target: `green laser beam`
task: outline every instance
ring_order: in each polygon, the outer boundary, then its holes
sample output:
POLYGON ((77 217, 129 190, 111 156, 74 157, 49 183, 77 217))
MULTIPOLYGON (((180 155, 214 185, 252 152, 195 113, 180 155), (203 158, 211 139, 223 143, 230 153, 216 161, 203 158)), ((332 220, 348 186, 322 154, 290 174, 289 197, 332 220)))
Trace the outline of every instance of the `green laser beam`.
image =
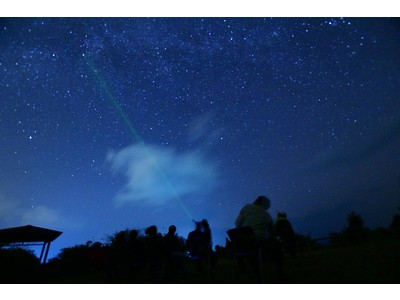
POLYGON ((136 140, 143 148, 146 154, 155 167, 158 172, 163 179, 165 183, 175 197, 177 201, 180 205, 188 217, 193 220, 192 215, 182 201, 179 195, 174 188, 168 179, 155 158, 150 152, 142 139, 134 127, 122 108, 116 99, 107 83, 101 76, 91 60, 85 56, 86 63, 88 64, 93 74, 97 80, 100 85, 101 89, 106 93, 108 99, 109 99, 117 113, 127 126, 130 131, 133 135, 136 140))

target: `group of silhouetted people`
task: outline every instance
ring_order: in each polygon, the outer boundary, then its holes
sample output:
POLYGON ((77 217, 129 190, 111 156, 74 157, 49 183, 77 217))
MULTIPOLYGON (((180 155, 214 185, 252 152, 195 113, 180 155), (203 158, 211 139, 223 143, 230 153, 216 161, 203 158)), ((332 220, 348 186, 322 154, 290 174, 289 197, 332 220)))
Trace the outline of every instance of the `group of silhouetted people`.
MULTIPOLYGON (((189 233, 186 239, 177 235, 177 229, 175 225, 170 226, 167 233, 163 235, 159 233, 157 227, 153 225, 146 228, 144 236, 140 236, 137 230, 128 230, 119 232, 113 237, 111 245, 107 246, 107 251, 101 251, 101 243, 95 243, 90 252, 91 259, 99 265, 103 266, 111 280, 118 280, 122 278, 143 278, 143 274, 147 274, 146 282, 164 281, 169 279, 176 281, 186 276, 188 262, 192 261, 197 265, 197 270, 202 271, 206 264, 210 271, 216 269, 216 256, 213 250, 212 235, 208 221, 204 219, 195 223, 195 229, 189 233)), ((284 251, 288 252, 292 258, 296 256, 296 241, 293 229, 284 212, 279 212, 275 222, 268 212, 271 202, 266 196, 259 196, 253 203, 244 205, 235 221, 235 228, 250 227, 254 236, 255 244, 262 249, 262 253, 268 260, 274 262, 279 277, 282 273, 284 251)))
POLYGON ((177 235, 177 229, 175 225, 170 225, 168 231, 164 236, 160 233, 155 225, 150 226, 145 229, 145 235, 141 236, 137 230, 127 230, 116 233, 113 237, 110 245, 103 246, 99 243, 94 243, 87 255, 94 266, 99 270, 104 270, 110 281, 114 281, 119 282, 125 280, 143 280, 147 282, 153 282, 176 281, 183 280, 187 272, 187 264, 192 260, 196 263, 198 270, 203 270, 203 263, 215 268, 215 259, 214 252, 212 248, 212 237, 210 227, 207 220, 205 219, 199 222, 195 222, 195 230, 189 233, 187 240, 177 235))

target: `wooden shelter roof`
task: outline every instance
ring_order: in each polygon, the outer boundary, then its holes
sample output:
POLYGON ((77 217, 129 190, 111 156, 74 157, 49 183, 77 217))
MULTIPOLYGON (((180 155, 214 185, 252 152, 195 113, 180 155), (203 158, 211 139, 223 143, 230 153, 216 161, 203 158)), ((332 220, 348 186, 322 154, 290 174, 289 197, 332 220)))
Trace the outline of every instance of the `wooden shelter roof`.
POLYGON ((23 226, 3 229, 0 230, 0 243, 6 244, 13 243, 38 242, 52 242, 62 234, 62 232, 54 230, 38 227, 30 225, 25 225, 27 226, 23 226))

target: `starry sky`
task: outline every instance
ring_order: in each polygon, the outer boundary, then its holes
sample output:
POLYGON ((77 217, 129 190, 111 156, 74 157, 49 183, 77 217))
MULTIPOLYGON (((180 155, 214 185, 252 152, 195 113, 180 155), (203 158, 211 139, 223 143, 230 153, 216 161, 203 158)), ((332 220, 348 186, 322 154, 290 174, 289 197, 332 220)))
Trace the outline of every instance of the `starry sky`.
POLYGON ((63 231, 62 235, 53 243, 50 255, 56 255, 60 249, 89 241, 107 242, 109 236, 120 230, 136 228, 143 232, 147 226, 156 225, 161 233, 166 233, 169 225, 175 224, 179 235, 186 237, 194 226, 193 220, 208 219, 212 230, 214 245, 225 245, 225 232, 232 227, 241 207, 263 194, 271 198, 270 214, 275 218, 277 211, 286 211, 296 232, 318 238, 342 230, 349 212, 354 211, 361 214, 368 228, 388 227, 400 204, 400 21, 395 18, 60 18, 7 18, 0 18, 0 196, 0 228, 33 225, 63 231))

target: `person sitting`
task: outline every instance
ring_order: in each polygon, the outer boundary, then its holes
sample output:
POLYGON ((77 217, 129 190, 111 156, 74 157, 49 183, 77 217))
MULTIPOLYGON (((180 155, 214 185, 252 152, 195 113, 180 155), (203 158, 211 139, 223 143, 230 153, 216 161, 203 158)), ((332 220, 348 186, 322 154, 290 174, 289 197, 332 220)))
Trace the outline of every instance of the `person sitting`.
POLYGON ((261 246, 266 256, 274 260, 277 272, 280 278, 282 274, 283 256, 283 251, 281 246, 274 236, 274 222, 271 216, 268 212, 268 210, 271 204, 270 199, 262 195, 257 197, 253 203, 245 205, 241 210, 235 222, 236 227, 243 227, 248 226, 252 228, 256 238, 261 246))
POLYGON ((250 226, 253 230, 255 234, 257 239, 261 241, 264 240, 269 240, 273 238, 273 233, 274 223, 272 218, 268 212, 270 205, 270 200, 265 196, 260 196, 251 204, 247 204, 241 209, 240 213, 235 222, 236 227, 241 227, 250 226))

